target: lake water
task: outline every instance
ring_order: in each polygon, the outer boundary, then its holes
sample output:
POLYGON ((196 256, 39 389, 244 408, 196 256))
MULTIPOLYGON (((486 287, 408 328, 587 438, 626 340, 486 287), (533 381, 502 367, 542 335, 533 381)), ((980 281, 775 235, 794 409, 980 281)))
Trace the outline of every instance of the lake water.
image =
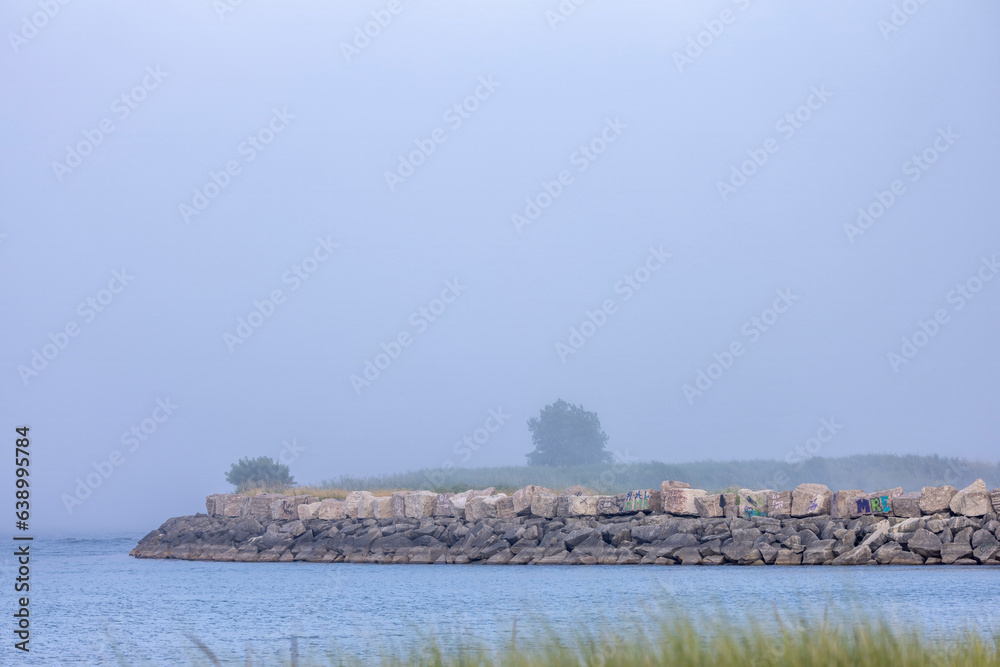
MULTIPOLYGON (((343 651, 362 656, 394 649, 404 651, 430 633, 447 646, 467 640, 498 646, 509 642, 515 615, 519 643, 529 639, 540 618, 555 632, 598 631, 610 624, 622 629, 648 622, 647 609, 664 606, 684 612, 775 626, 775 608, 788 619, 808 618, 866 622, 882 618, 904 629, 920 626, 933 636, 946 637, 961 629, 1000 630, 1000 567, 894 567, 860 568, 807 567, 497 566, 442 566, 269 563, 238 564, 132 559, 127 554, 140 536, 123 539, 85 540, 36 540, 32 547, 31 599, 32 651, 25 661, 12 659, 9 611, 0 663, 43 665, 74 664, 187 664, 195 655, 189 635, 205 643, 221 660, 243 665, 248 648, 267 665, 289 656, 290 638, 295 635, 300 655, 320 658, 343 651)), ((12 558, 2 561, 4 582, 13 581, 12 558)), ((13 595, 2 595, 4 609, 12 609, 13 595)))

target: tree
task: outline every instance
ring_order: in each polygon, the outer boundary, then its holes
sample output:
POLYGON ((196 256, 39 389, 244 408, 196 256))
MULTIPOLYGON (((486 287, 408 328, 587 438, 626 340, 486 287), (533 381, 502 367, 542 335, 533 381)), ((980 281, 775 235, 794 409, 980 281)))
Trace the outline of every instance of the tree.
POLYGON ((254 458, 245 457, 233 464, 226 476, 227 482, 236 486, 238 491, 250 488, 276 488, 294 485, 294 480, 291 475, 288 466, 265 456, 254 458))
POLYGON ((597 463, 607 463, 611 461, 611 454, 606 448, 608 437, 601 428, 598 416, 595 412, 585 411, 582 406, 572 405, 560 399, 555 403, 542 408, 539 416, 530 418, 527 423, 535 450, 527 455, 529 465, 559 466, 564 465, 577 465, 597 463))

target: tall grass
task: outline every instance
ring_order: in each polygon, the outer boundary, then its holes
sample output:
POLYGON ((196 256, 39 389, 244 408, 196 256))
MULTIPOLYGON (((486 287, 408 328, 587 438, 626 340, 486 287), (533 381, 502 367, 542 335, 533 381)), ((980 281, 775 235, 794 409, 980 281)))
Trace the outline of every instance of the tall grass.
MULTIPOLYGON (((929 640, 914 629, 898 630, 881 621, 844 627, 813 623, 781 624, 779 630, 767 630, 755 623, 731 625, 720 622, 708 625, 680 618, 666 621, 656 630, 609 631, 597 636, 580 632, 567 640, 551 636, 523 647, 518 644, 515 625, 509 641, 502 646, 489 647, 467 643, 457 648, 444 648, 432 638, 426 638, 402 654, 383 653, 379 658, 360 659, 331 654, 324 660, 306 659, 301 662, 293 652, 283 664, 307 666, 320 665, 354 666, 359 665, 450 667, 512 667, 547 666, 568 667, 608 665, 633 666, 713 666, 806 667, 810 666, 883 667, 906 665, 910 667, 983 667, 1000 665, 1000 634, 986 635, 967 631, 939 641, 929 640)), ((217 660, 208 647, 200 646, 206 660, 217 660)))
POLYGON ((1000 486, 1000 464, 977 462, 933 456, 871 454, 837 458, 814 458, 798 463, 758 459, 726 462, 711 461, 671 464, 657 462, 556 467, 538 467, 518 466, 440 470, 426 469, 403 473, 372 476, 343 476, 323 482, 318 486, 343 492, 377 489, 427 489, 441 491, 456 491, 493 486, 501 490, 517 489, 532 484, 560 489, 579 484, 602 493, 615 493, 638 488, 657 488, 663 480, 683 480, 696 487, 717 492, 729 487, 790 489, 804 482, 822 483, 833 489, 852 489, 877 490, 901 486, 907 491, 918 491, 923 486, 951 484, 960 488, 982 477, 990 488, 1000 486))

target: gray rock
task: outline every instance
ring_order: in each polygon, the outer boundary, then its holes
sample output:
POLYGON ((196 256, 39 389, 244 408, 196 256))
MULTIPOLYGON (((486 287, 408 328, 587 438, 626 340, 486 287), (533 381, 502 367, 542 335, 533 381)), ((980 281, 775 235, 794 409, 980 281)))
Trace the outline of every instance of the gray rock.
POLYGON ((803 555, 802 563, 806 565, 823 564, 833 561, 836 557, 833 550, 835 540, 820 540, 815 542, 806 549, 803 555))
POLYGON ((819 484, 807 484, 799 484, 792 494, 792 507, 791 516, 796 517, 804 517, 824 515, 830 515, 832 503, 832 492, 827 486, 819 484))
POLYGON ((969 557, 973 554, 973 550, 969 544, 953 543, 949 543, 941 545, 940 554, 943 563, 947 564, 951 564, 961 558, 969 557))
POLYGON ((941 539, 931 531, 925 529, 921 529, 916 531, 907 543, 908 550, 925 558, 940 557, 941 553, 942 543, 941 539))
POLYGON ((866 545, 861 545, 837 557, 833 562, 834 565, 867 565, 872 558, 871 548, 866 545))
POLYGON ((802 555, 787 549, 780 549, 774 562, 775 565, 802 565, 802 555))
POLYGON ((996 556, 1000 551, 1000 544, 996 541, 982 543, 973 549, 973 557, 981 563, 985 563, 996 556))
POLYGON ((792 491, 777 491, 769 494, 767 501, 767 511, 769 516, 774 517, 790 517, 792 508, 792 491))
POLYGON ((888 542, 877 549, 873 556, 874 559, 880 564, 889 564, 897 556, 903 553, 902 546, 896 542, 888 542))
POLYGON ((548 518, 552 518, 556 516, 558 500, 558 496, 550 493, 540 492, 536 492, 532 498, 531 513, 534 516, 548 518))
POLYGON ((895 498, 892 503, 892 507, 893 515, 897 517, 904 517, 908 518, 915 517, 920 517, 922 513, 920 506, 921 493, 912 492, 914 493, 905 493, 895 498))
POLYGON ((705 496, 707 492, 699 489, 681 488, 661 488, 663 503, 663 510, 665 513, 679 516, 698 516, 698 510, 695 504, 694 499, 699 496, 705 496))
POLYGON ((975 517, 983 516, 990 511, 990 497, 985 482, 978 478, 975 482, 955 494, 949 503, 949 507, 954 514, 975 517))
POLYGON ((699 517, 706 518, 712 518, 723 517, 722 494, 708 494, 710 495, 699 496, 695 497, 694 502, 699 517))
MULTIPOLYGON (((984 529, 979 529, 972 533, 970 537, 970 546, 973 548, 995 541, 993 535, 988 531, 984 529)), ((972 531, 971 527, 964 529, 963 532, 967 531, 972 531)))
POLYGON ((925 559, 918 554, 907 551, 903 551, 892 559, 890 563, 892 565, 921 565, 925 563, 925 559))
POLYGON ((924 515, 932 515, 947 511, 952 499, 957 492, 955 487, 948 485, 937 487, 923 487, 921 491, 921 497, 919 503, 919 508, 924 515))

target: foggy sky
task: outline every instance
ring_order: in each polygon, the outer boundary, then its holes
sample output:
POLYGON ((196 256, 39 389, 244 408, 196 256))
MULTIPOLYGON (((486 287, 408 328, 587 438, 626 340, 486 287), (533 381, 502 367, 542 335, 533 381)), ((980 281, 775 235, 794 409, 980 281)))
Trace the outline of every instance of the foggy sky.
MULTIPOLYGON (((170 516, 203 511, 205 494, 230 490, 223 473, 240 456, 285 456, 298 482, 443 466, 522 465, 531 445, 525 421, 558 397, 598 412, 613 449, 634 460, 783 459, 816 434, 825 418, 842 426, 818 454, 919 453, 997 460, 999 281, 984 280, 1000 250, 996 212, 1000 7, 980 2, 875 3, 621 2, 558 2, 245 2, 226 11, 220 3, 16 2, 2 9, 0 248, 3 429, 12 448, 15 425, 31 426, 33 527, 40 533, 97 534, 150 530, 170 516), (110 476, 70 513, 62 499, 117 452, 110 476), (498 415, 503 422, 477 450, 454 446, 498 415), (856 229, 859 208, 880 211, 884 214, 856 229), (369 384, 361 383, 368 362, 385 366, 369 384)), ((12 489, 13 462, 6 455, 0 488, 12 489)))

